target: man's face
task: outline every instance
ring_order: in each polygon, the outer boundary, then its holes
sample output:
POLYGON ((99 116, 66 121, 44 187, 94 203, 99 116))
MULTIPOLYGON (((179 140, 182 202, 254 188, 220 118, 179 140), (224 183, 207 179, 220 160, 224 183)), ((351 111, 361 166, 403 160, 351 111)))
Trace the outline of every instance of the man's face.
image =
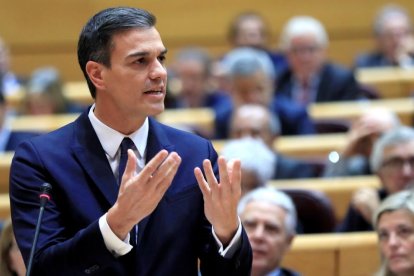
POLYGON ((248 112, 245 113, 236 111, 236 112, 232 121, 231 130, 230 134, 231 138, 236 139, 247 137, 258 138, 262 139, 270 148, 273 148, 273 142, 275 138, 272 134, 270 128, 270 119, 267 113, 262 112, 258 112, 254 113, 248 112))
POLYGON ((383 154, 383 161, 382 165, 378 171, 378 175, 380 178, 384 187, 389 194, 397 192, 402 190, 406 188, 408 184, 414 184, 414 140, 409 142, 403 143, 396 145, 390 146, 385 148, 383 154))
POLYGON ((272 82, 266 76, 264 72, 259 71, 249 76, 236 76, 232 79, 231 84, 231 94, 235 102, 235 106, 239 106, 245 104, 258 104, 264 106, 268 106, 270 101, 273 90, 272 82))
POLYGON ((291 42, 290 47, 287 52, 287 55, 290 66, 296 77, 301 81, 308 81, 310 77, 318 72, 325 61, 325 49, 319 45, 314 35, 308 34, 310 35, 302 35, 292 38, 291 42))
POLYGON ((96 107, 103 111, 101 115, 107 116, 108 120, 112 120, 119 124, 126 118, 133 120, 138 120, 142 122, 148 116, 156 115, 164 110, 164 99, 166 91, 166 85, 167 75, 164 63, 166 50, 156 29, 152 28, 137 28, 124 31, 113 36, 111 56, 110 60, 112 64, 110 68, 103 66, 101 73, 102 83, 101 91, 97 91, 96 103, 96 107))
POLYGON ((381 215, 378 222, 378 230, 379 244, 381 252, 387 262, 388 268, 396 275, 414 275, 414 215, 407 210, 401 209, 396 211, 386 212, 381 215))
POLYGON ((266 48, 267 40, 267 34, 265 29, 264 22, 263 22, 257 18, 248 18, 239 23, 238 33, 235 38, 235 46, 240 47, 246 46, 249 47, 266 48))
POLYGON ((384 53, 387 57, 393 61, 397 62, 398 55, 398 51, 403 47, 406 42, 406 40, 410 38, 411 33, 409 23, 405 17, 397 17, 395 16, 390 18, 384 23, 382 31, 377 38, 379 47, 384 53))
POLYGON ((247 233, 253 252, 252 272, 256 275, 263 275, 273 270, 279 266, 286 252, 289 250, 293 237, 287 233, 285 224, 286 214, 285 210, 273 204, 266 202, 252 201, 247 204, 246 207, 240 216, 247 233))
POLYGON ((186 98, 186 97, 190 98, 197 97, 197 98, 202 97, 206 90, 208 79, 207 73, 202 63, 195 60, 185 60, 181 62, 178 62, 174 68, 174 70, 181 85, 181 95, 186 98))

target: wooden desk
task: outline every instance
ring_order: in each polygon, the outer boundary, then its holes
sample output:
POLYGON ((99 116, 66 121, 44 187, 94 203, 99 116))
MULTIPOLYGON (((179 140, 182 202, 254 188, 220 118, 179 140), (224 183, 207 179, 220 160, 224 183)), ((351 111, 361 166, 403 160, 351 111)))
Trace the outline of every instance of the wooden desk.
POLYGON ((367 68, 357 69, 355 73, 356 78, 362 83, 375 87, 379 91, 382 98, 400 98, 407 97, 411 96, 414 89, 414 68, 406 69, 391 67, 384 67, 380 68, 367 68))
MULTIPOLYGON (((282 154, 301 159, 314 158, 326 158, 329 153, 333 151, 339 151, 345 146, 346 140, 346 134, 341 133, 337 134, 331 134, 309 135, 287 136, 281 136, 275 141, 274 146, 275 149, 282 154)), ((227 140, 212 140, 214 148, 215 146, 216 151, 220 152, 227 140)))
POLYGON ((10 205, 9 194, 7 193, 1 193, 0 196, 0 219, 2 220, 6 219, 10 217, 10 205))
POLYGON ((9 192, 9 181, 10 167, 14 152, 6 152, 4 153, 0 153, 0 194, 9 192))
POLYGON ((362 187, 367 187, 380 188, 380 180, 375 176, 354 176, 350 177, 319 178, 283 180, 272 180, 267 184, 280 189, 291 188, 308 189, 321 191, 325 193, 332 203, 337 221, 341 221, 344 217, 348 208, 353 193, 358 189, 362 187))
POLYGON ((283 260, 282 265, 285 267, 291 268, 305 275, 332 276, 349 276, 372 275, 378 269, 380 262, 379 255, 377 249, 377 235, 373 232, 356 232, 358 233, 298 235, 294 240, 292 247, 283 260))
POLYGON ((396 113, 399 117, 403 124, 412 125, 414 116, 414 98, 398 98, 396 99, 388 99, 369 101, 356 101, 336 102, 312 104, 309 107, 309 113, 312 118, 316 120, 333 119, 339 119, 351 121, 357 118, 369 107, 383 107, 388 108, 396 113))

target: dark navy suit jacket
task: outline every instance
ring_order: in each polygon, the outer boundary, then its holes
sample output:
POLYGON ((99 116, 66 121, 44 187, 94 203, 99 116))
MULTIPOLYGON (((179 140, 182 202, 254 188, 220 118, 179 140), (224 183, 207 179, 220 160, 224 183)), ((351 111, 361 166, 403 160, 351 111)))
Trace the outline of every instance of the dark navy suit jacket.
POLYGON ((90 123, 86 111, 74 122, 54 132, 34 138, 21 144, 17 150, 12 161, 10 187, 11 207, 15 233, 24 258, 27 263, 39 210, 39 186, 46 181, 53 186, 52 199, 47 205, 44 213, 33 270, 33 275, 179 275, 198 275, 198 257, 203 275, 249 275, 251 264, 251 249, 246 235, 243 229, 241 240, 241 247, 231 259, 221 257, 211 233, 211 226, 205 218, 202 194, 196 181, 193 171, 194 167, 201 166, 204 159, 210 159, 217 173, 217 155, 210 142, 194 135, 165 126, 150 118, 147 151, 147 161, 162 149, 178 152, 182 159, 182 163, 170 187, 152 214, 139 223, 138 244, 126 255, 116 258, 107 250, 99 228, 98 219, 115 203, 118 192, 118 186, 103 149, 90 123))
MULTIPOLYGON (((320 71, 320 80, 315 101, 318 102, 345 101, 360 99, 364 97, 363 93, 360 88, 351 70, 339 66, 331 63, 326 63, 320 71)), ((282 95, 292 99, 293 97, 292 93, 293 85, 292 71, 288 69, 283 73, 281 74, 277 81, 277 87, 276 96, 278 97, 282 95)))

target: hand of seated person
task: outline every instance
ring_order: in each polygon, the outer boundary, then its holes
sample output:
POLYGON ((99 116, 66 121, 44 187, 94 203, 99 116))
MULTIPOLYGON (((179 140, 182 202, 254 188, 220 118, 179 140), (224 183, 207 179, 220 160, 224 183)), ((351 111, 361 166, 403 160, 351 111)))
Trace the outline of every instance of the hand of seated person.
POLYGON ((351 203, 356 210, 362 215, 367 222, 371 222, 373 213, 379 205, 380 203, 380 199, 379 199, 377 190, 374 188, 361 188, 355 192, 351 201, 351 203))

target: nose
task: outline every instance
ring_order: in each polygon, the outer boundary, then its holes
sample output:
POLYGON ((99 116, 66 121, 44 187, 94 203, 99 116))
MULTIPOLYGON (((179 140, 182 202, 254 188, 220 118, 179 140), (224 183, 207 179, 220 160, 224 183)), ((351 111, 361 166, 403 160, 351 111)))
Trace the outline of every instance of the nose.
POLYGON ((414 169, 410 163, 411 162, 404 162, 403 165, 402 170, 404 175, 405 175, 409 176, 414 174, 414 169))
POLYGON ((156 60, 153 65, 150 69, 149 76, 152 80, 160 79, 164 80, 165 79, 167 75, 167 71, 164 65, 158 60, 156 60))
POLYGON ((253 229, 252 233, 252 237, 253 237, 257 239, 262 238, 264 234, 264 229, 263 225, 258 225, 253 229))
POLYGON ((400 240, 397 234, 395 233, 390 233, 389 239, 388 242, 388 246, 391 247, 395 247, 399 245, 400 240))

